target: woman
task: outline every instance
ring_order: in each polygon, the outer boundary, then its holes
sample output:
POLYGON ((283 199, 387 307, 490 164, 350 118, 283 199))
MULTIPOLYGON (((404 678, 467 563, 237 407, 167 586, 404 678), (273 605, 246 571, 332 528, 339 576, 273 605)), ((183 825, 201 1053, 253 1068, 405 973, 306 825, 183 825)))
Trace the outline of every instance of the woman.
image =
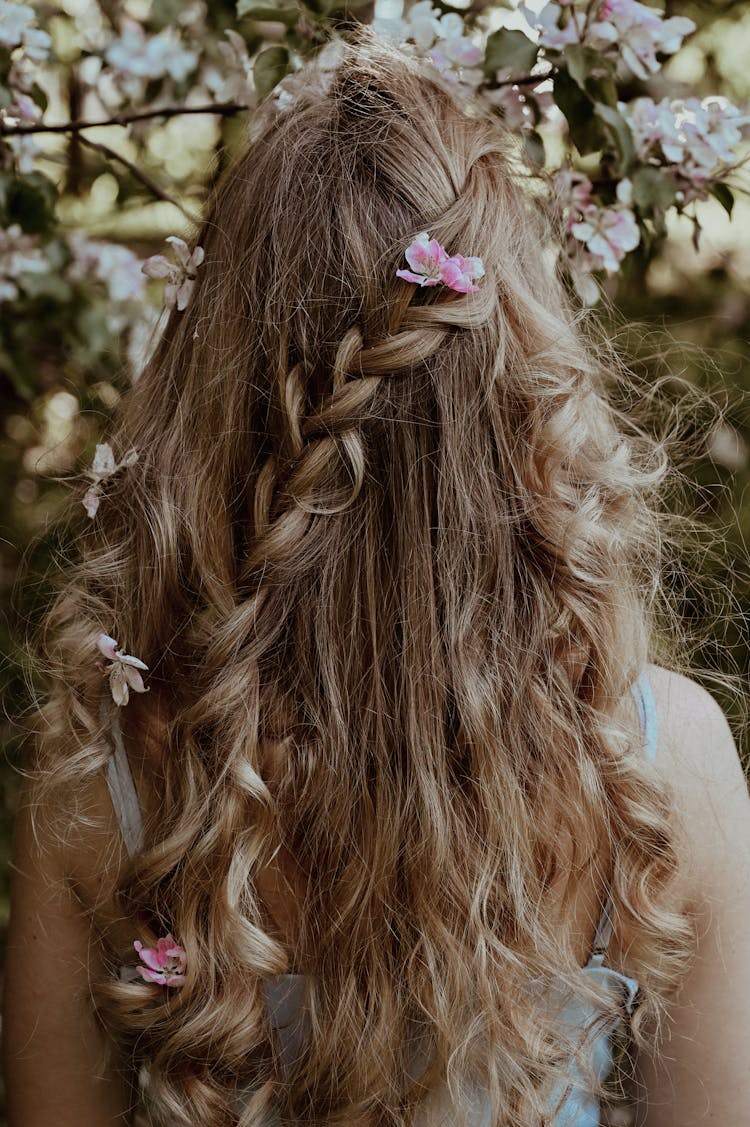
POLYGON ((465 111, 425 65, 363 33, 325 85, 308 83, 290 114, 268 112, 252 145, 217 186, 197 243, 205 252, 187 308, 173 313, 151 363, 122 402, 112 442, 123 461, 103 482, 99 506, 38 639, 51 690, 36 725, 35 760, 18 819, 4 1027, 11 1127, 131 1122, 140 1074, 153 1123, 213 1127, 230 1123, 596 1125, 617 1031, 631 1035, 641 1079, 637 1095, 647 1127, 742 1122, 750 1105, 750 1074, 740 1049, 748 1039, 750 801, 729 727, 717 703, 691 679, 655 664, 660 496, 667 469, 662 449, 607 400, 607 370, 570 307, 550 253, 554 232, 526 191, 509 137, 465 111))

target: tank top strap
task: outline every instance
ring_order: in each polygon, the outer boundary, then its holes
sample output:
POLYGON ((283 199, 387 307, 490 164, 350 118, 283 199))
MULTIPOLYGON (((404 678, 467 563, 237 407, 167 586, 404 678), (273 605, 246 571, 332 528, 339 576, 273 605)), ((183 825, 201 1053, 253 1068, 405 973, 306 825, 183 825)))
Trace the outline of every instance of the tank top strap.
MULTIPOLYGON (((653 691, 645 668, 630 688, 638 707, 645 754, 648 760, 654 762, 658 743, 658 718, 653 691)), ((608 892, 596 930, 590 961, 602 962, 612 937, 614 904, 611 891, 608 892)))
POLYGON ((105 767, 105 776, 113 808, 117 817, 124 844, 128 854, 132 858, 142 850, 144 842, 144 829, 142 815, 124 743, 117 707, 107 693, 103 693, 100 703, 101 718, 112 736, 113 749, 105 767))
POLYGON ((645 668, 631 688, 637 702, 645 748, 646 756, 652 763, 656 757, 658 742, 658 716, 652 687, 645 668))

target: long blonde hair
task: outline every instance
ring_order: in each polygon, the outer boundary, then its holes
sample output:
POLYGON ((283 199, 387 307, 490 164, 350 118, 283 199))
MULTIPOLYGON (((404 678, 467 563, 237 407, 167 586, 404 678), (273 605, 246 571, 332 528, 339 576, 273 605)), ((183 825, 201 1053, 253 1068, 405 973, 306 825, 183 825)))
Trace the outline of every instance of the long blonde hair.
MULTIPOLYGON (((429 1081, 447 1077, 458 1111, 468 1111, 468 1078, 478 1076, 492 1100, 492 1124, 529 1126, 542 1107, 539 1094, 565 1063, 564 1035, 528 988, 534 979, 592 992, 560 929, 582 873, 610 877, 618 921, 631 937, 627 963, 642 991, 633 1033, 640 1039, 683 971, 690 931, 665 894, 677 863, 666 801, 644 762, 639 732, 617 708, 649 658, 659 580, 659 488, 667 469, 662 450, 608 402, 606 364, 588 339, 554 264, 555 226, 526 187, 513 142, 497 125, 470 115, 426 66, 363 32, 345 52, 327 90, 303 90, 292 113, 266 113, 254 141, 215 188, 198 240, 207 253, 187 310, 173 313, 152 360, 122 402, 111 442, 118 453, 136 447, 139 461, 107 480, 96 522, 83 529, 38 643, 51 688, 38 725, 39 773, 50 794, 99 773, 110 751, 97 705, 104 690, 93 641, 102 629, 149 664, 148 684, 169 715, 158 780, 160 814, 115 891, 118 911, 140 921, 143 940, 171 930, 187 950, 188 981, 172 993, 110 978, 92 984, 98 1011, 111 1036, 150 1069, 153 1107, 172 1125, 231 1123, 237 1085, 254 1084, 258 1094, 241 1123, 261 1122, 271 1106, 294 1122, 409 1124, 429 1081), (284 1079, 263 1003, 262 979, 294 969, 310 973, 310 1033, 303 1054, 284 1079), (476 294, 409 285, 395 276, 407 245, 423 229, 453 252, 481 256, 487 272, 476 294), (279 841, 304 877, 304 904, 288 944, 269 932, 255 882, 279 841), (409 1052, 417 1033, 427 1036, 432 1054, 423 1074, 409 1076, 409 1052)), ((112 950, 112 967, 133 953, 112 950)))

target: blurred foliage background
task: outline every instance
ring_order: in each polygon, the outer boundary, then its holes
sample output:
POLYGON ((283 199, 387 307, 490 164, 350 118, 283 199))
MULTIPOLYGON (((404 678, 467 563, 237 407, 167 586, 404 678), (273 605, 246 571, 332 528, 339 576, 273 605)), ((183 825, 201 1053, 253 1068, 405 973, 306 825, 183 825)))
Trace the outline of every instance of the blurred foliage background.
MULTIPOLYGON (((111 411, 127 388, 154 323, 153 307, 142 299, 143 278, 134 276, 132 256, 93 261, 89 275, 66 281, 41 275, 9 317, 0 303, 0 391, 3 401, 0 459, 2 518, 0 581, 2 649, 2 824, 0 828, 0 940, 7 921, 7 868, 21 748, 19 718, 28 706, 34 675, 23 650, 23 637, 49 595, 46 574, 56 552, 55 518, 68 498, 67 476, 90 464, 95 443, 104 440, 111 411), (124 329, 133 321, 133 302, 138 306, 135 332, 124 329)), ((688 630, 701 639, 696 669, 746 672, 748 662, 747 602, 750 591, 747 544, 750 533, 750 422, 747 393, 750 386, 750 202, 740 194, 731 220, 716 199, 700 205, 703 231, 696 251, 691 223, 682 217, 669 220, 669 236, 651 262, 634 252, 621 274, 607 282, 612 309, 601 313, 637 373, 664 382, 664 395, 678 404, 685 395, 685 383, 709 391, 721 410, 721 421, 692 424, 693 455, 679 503, 708 524, 708 540, 725 538, 725 553, 707 553, 699 579, 675 575, 675 600, 688 630), (730 572, 733 576, 733 603, 716 618, 717 599, 730 572)), ((31 228, 42 230, 52 205, 68 231, 81 231, 86 239, 114 241, 139 259, 161 250, 166 235, 191 236, 208 186, 243 139, 243 118, 202 114, 168 119, 142 137, 115 126, 87 131, 84 138, 59 134, 38 136, 45 171, 60 193, 54 202, 41 182, 21 201, 31 228), (126 162, 111 160, 101 146, 128 154, 146 176, 138 177, 126 162), (169 190, 159 191, 163 169, 169 173, 169 190)), ((750 104, 750 8, 744 0, 667 0, 668 14, 691 16, 700 30, 646 87, 655 100, 676 87, 686 94, 722 94, 741 107, 750 104)), ((92 5, 72 0, 45 10, 39 25, 50 31, 59 60, 53 121, 77 117, 81 110, 74 61, 79 55, 80 20, 92 5)), ((155 0, 153 7, 165 27, 183 18, 187 7, 176 0, 155 0)), ((208 0, 214 27, 236 24, 234 3, 208 0)), ((736 698, 721 701, 737 720, 742 714, 736 698)), ((176 83, 176 101, 194 96, 176 83)), ((5 182, 0 168, 0 207, 5 182)), ((106 18, 109 0, 100 0, 106 18)))

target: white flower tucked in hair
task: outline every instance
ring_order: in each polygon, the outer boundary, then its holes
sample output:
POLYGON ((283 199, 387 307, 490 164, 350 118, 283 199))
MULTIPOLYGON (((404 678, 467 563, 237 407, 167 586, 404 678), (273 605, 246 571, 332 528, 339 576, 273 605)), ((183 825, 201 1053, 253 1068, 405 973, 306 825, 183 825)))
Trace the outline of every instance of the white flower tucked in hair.
MULTIPOLYGON (((111 693, 114 701, 119 707, 128 704, 130 688, 140 693, 148 691, 144 686, 140 670, 148 670, 148 666, 138 658, 124 653, 117 649, 118 643, 111 637, 102 632, 97 636, 96 643, 98 649, 111 663, 108 669, 111 693)), ((106 667, 98 663, 101 668, 106 672, 106 667)))
POLYGON ((87 490, 82 502, 89 517, 93 519, 98 510, 100 498, 100 485, 103 480, 120 469, 134 464, 138 459, 138 452, 134 449, 129 450, 122 460, 118 464, 114 458, 113 452, 109 444, 105 443, 96 445, 95 455, 89 475, 95 483, 87 490))
POLYGON ((176 236, 170 236, 165 240, 172 245, 177 263, 172 263, 164 255, 154 255, 143 262, 141 269, 146 276, 156 279, 165 278, 164 302, 170 308, 176 305, 178 311, 183 311, 187 305, 197 277, 196 270, 204 262, 205 252, 201 246, 196 246, 192 253, 184 240, 176 236))

